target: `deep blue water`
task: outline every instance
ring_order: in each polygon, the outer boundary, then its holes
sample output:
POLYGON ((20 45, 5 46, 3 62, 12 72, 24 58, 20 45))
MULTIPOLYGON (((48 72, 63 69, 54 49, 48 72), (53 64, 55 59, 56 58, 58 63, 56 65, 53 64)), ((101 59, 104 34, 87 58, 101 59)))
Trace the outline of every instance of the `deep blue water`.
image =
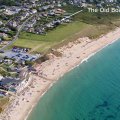
POLYGON ((99 52, 88 60, 88 62, 85 62, 78 67, 77 67, 73 70, 62 77, 43 97, 34 109, 30 116, 29 116, 28 120, 120 120, 120 40, 119 40, 111 45, 110 45, 99 52))

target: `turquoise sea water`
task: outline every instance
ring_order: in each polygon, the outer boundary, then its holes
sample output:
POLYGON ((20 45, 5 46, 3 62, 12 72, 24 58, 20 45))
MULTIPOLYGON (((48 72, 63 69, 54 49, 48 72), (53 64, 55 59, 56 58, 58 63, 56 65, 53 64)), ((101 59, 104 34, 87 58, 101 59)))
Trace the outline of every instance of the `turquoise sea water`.
POLYGON ((99 52, 88 60, 88 62, 85 62, 78 67, 77 67, 73 70, 62 77, 43 97, 34 109, 30 116, 29 116, 28 120, 120 120, 120 40, 119 40, 111 45, 110 45, 99 52))

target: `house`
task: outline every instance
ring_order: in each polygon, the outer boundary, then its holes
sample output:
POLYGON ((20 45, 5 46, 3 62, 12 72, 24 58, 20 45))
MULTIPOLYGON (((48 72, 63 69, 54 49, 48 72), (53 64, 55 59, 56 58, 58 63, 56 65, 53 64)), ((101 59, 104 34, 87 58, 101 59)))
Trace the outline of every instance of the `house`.
POLYGON ((87 7, 87 3, 81 3, 81 7, 85 7, 83 8, 87 7))
POLYGON ((102 7, 102 4, 100 3, 99 2, 96 6, 100 8, 102 7))
POLYGON ((2 38, 0 38, 0 45, 2 42, 2 38))
POLYGON ((60 7, 62 6, 59 2, 57 6, 60 7))
POLYGON ((48 15, 53 16, 55 16, 55 14, 54 10, 50 10, 48 13, 48 15))
POLYGON ((0 38, 7 38, 8 36, 8 35, 4 33, 0 33, 0 38))
MULTIPOLYGON (((1 84, 5 89, 10 90, 10 88, 13 88, 16 89, 14 88, 17 87, 21 82, 21 80, 19 79, 14 78, 10 77, 5 77, 1 79, 1 84)), ((14 90, 12 89, 12 92, 14 92, 15 92, 15 90, 13 91, 14 90)))
POLYGON ((68 4, 65 2, 63 2, 63 6, 66 6, 68 4))
POLYGON ((32 2, 30 3, 35 4, 35 2, 39 1, 37 0, 29 0, 29 2, 32 2))
POLYGON ((37 13, 37 11, 38 10, 34 9, 32 11, 33 14, 37 13))
POLYGON ((56 27, 58 25, 61 24, 61 20, 54 20, 53 23, 56 27))
POLYGON ((42 13, 43 18, 44 17, 47 17, 48 15, 48 14, 44 12, 45 13, 42 13))
POLYGON ((53 28, 54 26, 54 24, 53 23, 50 23, 46 24, 46 27, 49 28, 53 28))
POLYGON ((42 10, 46 10, 50 8, 50 6, 48 5, 45 6, 44 7, 43 5, 42 10))
POLYGON ((4 77, 0 75, 0 82, 3 78, 4 77))
POLYGON ((1 26, 0 31, 6 33, 12 31, 7 27, 2 27, 1 26))
POLYGON ((50 7, 52 10, 55 6, 54 5, 50 5, 50 7))
POLYGON ((55 14, 58 15, 65 13, 65 11, 64 10, 59 8, 60 9, 55 9, 55 14))
POLYGON ((8 24, 8 26, 15 28, 18 26, 16 21, 10 21, 8 24))
POLYGON ((36 34, 44 34, 45 32, 45 28, 43 27, 38 27, 40 28, 36 28, 35 31, 36 34))
POLYGON ((29 28, 29 30, 27 31, 34 33, 34 28, 29 28))
POLYGON ((4 22, 0 21, 0 26, 4 24, 2 23, 4 22))
POLYGON ((12 64, 12 60, 8 59, 4 59, 4 63, 9 65, 12 64))
POLYGON ((17 27, 17 22, 15 20, 12 25, 13 27, 17 27))
POLYGON ((30 14, 27 12, 23 13, 20 17, 20 20, 23 20, 27 18, 30 14))

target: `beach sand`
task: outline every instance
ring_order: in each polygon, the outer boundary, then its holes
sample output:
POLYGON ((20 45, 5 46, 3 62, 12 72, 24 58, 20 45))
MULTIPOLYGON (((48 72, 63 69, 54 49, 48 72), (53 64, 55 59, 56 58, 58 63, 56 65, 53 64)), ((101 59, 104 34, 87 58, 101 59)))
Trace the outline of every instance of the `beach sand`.
POLYGON ((87 61, 87 59, 106 46, 113 43, 114 42, 120 38, 120 28, 118 28, 113 31, 108 33, 108 34, 101 36, 99 39, 95 40, 90 40, 90 39, 86 37, 84 38, 80 38, 77 40, 73 42, 68 43, 68 45, 62 47, 57 50, 63 54, 62 57, 56 57, 54 56, 49 60, 41 64, 36 65, 36 69, 38 73, 38 75, 32 75, 32 81, 33 79, 32 85, 29 85, 25 92, 16 97, 15 99, 1 115, 0 118, 0 120, 22 120, 27 119, 28 116, 33 108, 44 94, 60 77, 84 61, 87 61))

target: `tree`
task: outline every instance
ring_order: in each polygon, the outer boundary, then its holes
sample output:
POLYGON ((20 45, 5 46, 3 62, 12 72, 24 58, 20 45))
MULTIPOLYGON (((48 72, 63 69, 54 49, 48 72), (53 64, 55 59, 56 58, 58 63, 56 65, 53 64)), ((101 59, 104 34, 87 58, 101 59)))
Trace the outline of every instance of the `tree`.
POLYGON ((15 5, 16 1, 14 0, 0 0, 0 5, 5 5, 10 6, 15 5))

